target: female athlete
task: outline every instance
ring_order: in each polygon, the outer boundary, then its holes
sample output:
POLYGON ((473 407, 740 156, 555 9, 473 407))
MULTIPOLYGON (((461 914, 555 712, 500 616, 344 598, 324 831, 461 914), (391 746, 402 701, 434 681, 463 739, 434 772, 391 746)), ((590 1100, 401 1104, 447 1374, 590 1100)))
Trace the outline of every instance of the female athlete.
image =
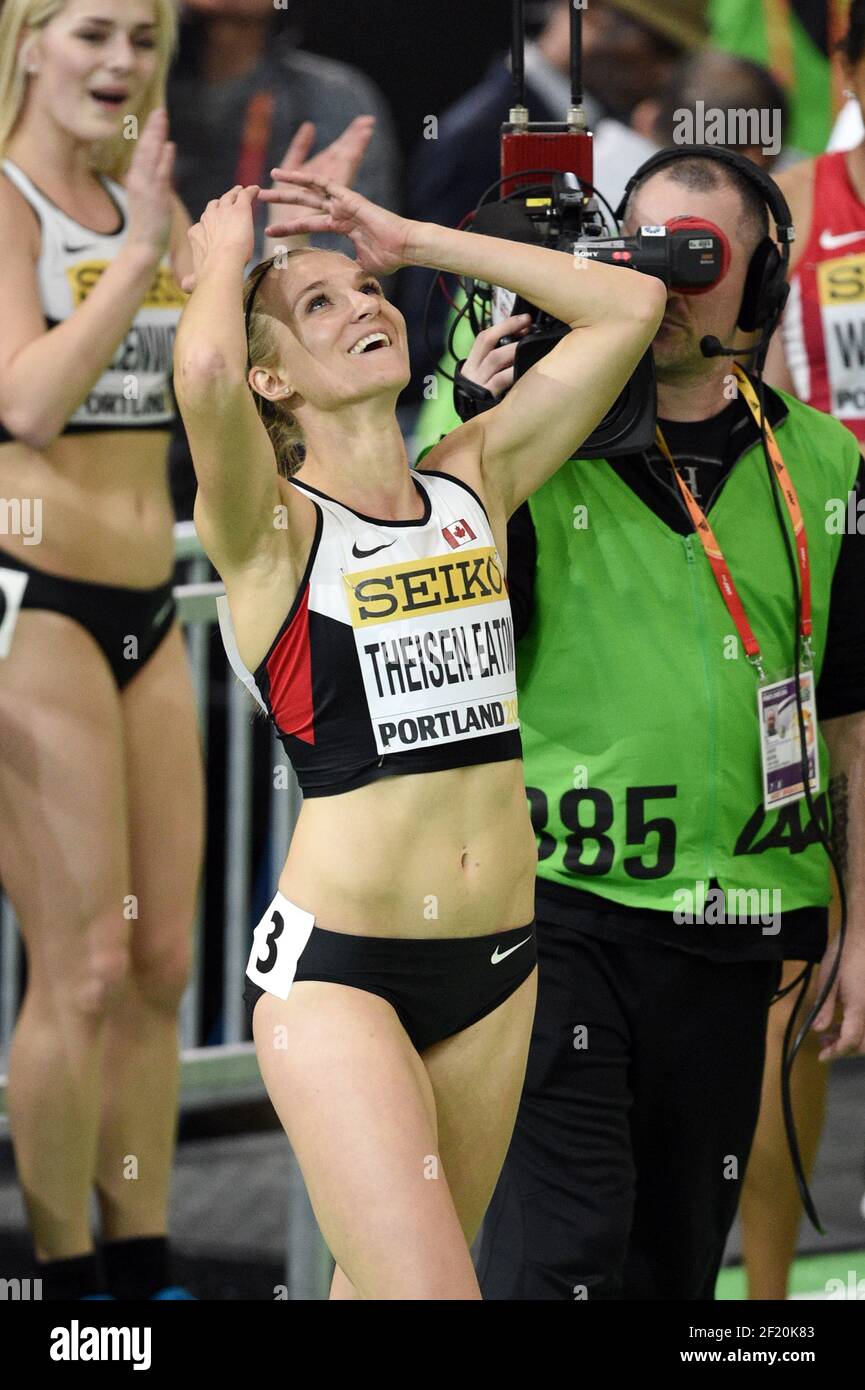
MULTIPOLYGON (((203 543, 225 582, 237 648, 296 768, 304 800, 276 896, 257 929, 247 972, 257 1054, 266 1086, 299 1161, 319 1225, 336 1262, 332 1299, 479 1299, 469 1251, 505 1157, 524 1075, 536 990, 533 885, 537 855, 521 771, 511 623, 504 577, 507 517, 574 451, 612 404, 655 334, 667 299, 660 281, 549 250, 402 219, 338 184, 302 172, 272 171, 290 190, 238 186, 211 203, 190 233, 194 268, 176 345, 175 386, 198 478, 195 518, 203 543), (394 413, 409 376, 405 323, 375 278, 405 265, 429 266, 510 288, 572 329, 495 407, 445 438, 412 472, 394 413), (271 236, 332 232, 352 238, 358 259, 318 249, 292 250, 263 263, 242 283, 253 237, 254 198, 301 205, 292 219, 267 229, 271 236)), ((504 320, 501 334, 525 332, 525 320, 504 320)))
POLYGON ((171 0, 5 0, 0 21, 0 226, 5 253, 0 295, 0 497, 17 501, 21 521, 0 535, 0 598, 5 609, 5 659, 0 660, 0 878, 20 921, 27 957, 27 987, 10 1050, 8 1096, 14 1150, 46 1298, 103 1297, 106 1285, 117 1297, 180 1297, 170 1284, 165 1233, 179 1082, 177 1015, 189 968, 191 933, 202 851, 202 768, 194 699, 172 592, 174 515, 166 478, 172 420, 171 351, 184 297, 172 271, 188 252, 188 217, 170 187, 174 153, 161 100, 177 22, 171 0), (105 1270, 100 1272, 90 1227, 90 1201, 95 1188, 101 1214, 105 1270))

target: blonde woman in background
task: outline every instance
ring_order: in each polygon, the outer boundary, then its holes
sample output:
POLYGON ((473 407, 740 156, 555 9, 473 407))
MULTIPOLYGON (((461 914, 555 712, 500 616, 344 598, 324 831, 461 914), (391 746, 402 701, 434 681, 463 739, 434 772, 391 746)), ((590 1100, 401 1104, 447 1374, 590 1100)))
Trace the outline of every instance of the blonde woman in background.
POLYGON ((19 917, 26 950, 28 984, 10 1051, 8 1101, 13 1144, 45 1297, 192 1297, 170 1283, 166 1226, 179 1080, 177 1012, 187 979, 203 837, 202 765, 192 689, 172 594, 173 518, 165 462, 174 406, 170 385, 173 337, 184 298, 178 284, 188 266, 187 215, 170 186, 174 155, 162 102, 177 20, 170 0, 5 0, 0 21, 0 217, 5 269, 0 284, 0 497, 21 499, 21 515, 41 515, 38 533, 0 535, 0 590, 5 594, 6 632, 20 596, 8 654, 0 663, 0 879, 19 917), (95 1255, 88 1210, 94 1188, 100 1208, 104 1262, 95 1255))

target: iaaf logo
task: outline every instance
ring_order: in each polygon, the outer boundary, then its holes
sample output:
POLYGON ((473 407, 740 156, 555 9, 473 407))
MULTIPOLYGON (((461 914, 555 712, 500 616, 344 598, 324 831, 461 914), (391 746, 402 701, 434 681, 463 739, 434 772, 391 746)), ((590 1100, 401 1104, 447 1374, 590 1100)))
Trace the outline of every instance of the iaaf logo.
POLYGON ((450 523, 442 528, 442 534, 451 548, 457 548, 476 539, 476 535, 466 520, 461 518, 450 523))

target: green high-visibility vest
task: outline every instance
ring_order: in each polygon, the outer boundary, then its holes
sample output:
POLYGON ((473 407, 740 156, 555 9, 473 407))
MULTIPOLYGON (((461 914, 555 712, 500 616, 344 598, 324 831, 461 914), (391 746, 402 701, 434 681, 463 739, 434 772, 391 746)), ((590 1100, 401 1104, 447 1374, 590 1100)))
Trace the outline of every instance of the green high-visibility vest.
MULTIPOLYGON (((540 878, 585 889, 629 906, 674 911, 714 878, 725 891, 779 890, 779 911, 829 903, 829 866, 803 800, 767 813, 763 809, 755 669, 747 659, 698 539, 671 531, 604 460, 568 461, 529 501, 537 542, 534 617, 517 650, 519 709, 528 795, 538 841, 540 878)), ((791 574, 760 442, 738 459, 709 514, 760 647, 769 678, 792 672, 796 622, 791 574)), ((809 541, 812 578, 814 668, 819 677, 825 646, 832 579, 841 544, 837 518, 854 484, 860 458, 854 435, 830 417, 781 392, 790 413, 776 428, 778 443, 799 496, 809 541)), ((827 823, 828 751, 819 738, 820 788, 814 802, 827 823)))

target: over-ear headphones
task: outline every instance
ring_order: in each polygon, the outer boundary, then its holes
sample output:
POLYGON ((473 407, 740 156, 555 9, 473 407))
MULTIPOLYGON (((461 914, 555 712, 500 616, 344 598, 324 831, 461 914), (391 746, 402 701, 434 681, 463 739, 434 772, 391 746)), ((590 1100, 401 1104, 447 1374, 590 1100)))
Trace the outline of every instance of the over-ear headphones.
POLYGON ((751 161, 737 152, 713 145, 690 145, 664 149, 651 156, 630 178, 615 214, 618 221, 622 220, 633 188, 647 176, 680 159, 706 156, 736 170, 760 193, 775 222, 777 242, 770 236, 763 237, 752 254, 746 273, 737 323, 742 332, 760 330, 766 345, 778 322, 789 294, 787 278, 791 243, 795 235, 789 206, 775 181, 751 161))

